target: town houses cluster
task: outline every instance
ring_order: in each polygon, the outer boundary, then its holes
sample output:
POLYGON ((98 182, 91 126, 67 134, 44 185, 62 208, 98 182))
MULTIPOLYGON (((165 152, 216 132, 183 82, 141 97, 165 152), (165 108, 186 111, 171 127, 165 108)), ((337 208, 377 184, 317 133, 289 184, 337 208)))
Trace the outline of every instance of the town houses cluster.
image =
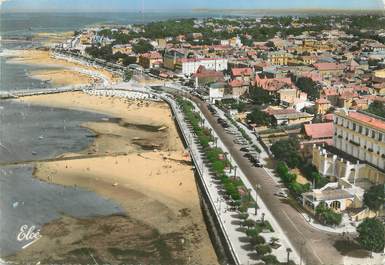
MULTIPOLYGON (((301 198, 303 207, 314 212, 320 202, 337 212, 349 213, 351 220, 361 220, 376 213, 364 206, 364 194, 373 186, 385 183, 385 47, 384 43, 385 30, 364 27, 360 28, 355 25, 355 16, 318 18, 321 24, 314 22, 317 18, 236 18, 176 20, 171 22, 155 22, 145 25, 106 26, 78 31, 72 39, 62 44, 58 48, 109 61, 137 70, 148 77, 177 82, 190 88, 199 97, 228 111, 234 119, 245 124, 257 134, 261 143, 267 150, 278 141, 295 137, 299 142, 301 158, 310 163, 326 181, 323 186, 317 186, 310 180, 302 180, 311 187, 303 192, 301 198)), ((383 19, 368 17, 369 22, 383 19)))

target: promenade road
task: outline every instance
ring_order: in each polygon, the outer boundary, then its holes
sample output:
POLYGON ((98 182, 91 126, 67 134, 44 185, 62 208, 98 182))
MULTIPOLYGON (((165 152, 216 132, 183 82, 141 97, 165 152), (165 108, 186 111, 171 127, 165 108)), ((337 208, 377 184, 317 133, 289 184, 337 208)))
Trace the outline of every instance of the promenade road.
POLYGON ((231 155, 247 176, 253 186, 260 185, 261 188, 258 193, 271 212, 274 217, 288 237, 293 245, 300 254, 307 265, 343 265, 343 255, 333 246, 335 242, 343 238, 339 235, 320 231, 309 225, 302 215, 293 207, 273 194, 281 188, 263 168, 252 167, 248 159, 243 157, 243 153, 239 151, 239 147, 234 145, 232 136, 228 135, 217 122, 215 117, 208 111, 207 104, 198 98, 188 95, 188 97, 196 103, 206 118, 228 149, 231 155))

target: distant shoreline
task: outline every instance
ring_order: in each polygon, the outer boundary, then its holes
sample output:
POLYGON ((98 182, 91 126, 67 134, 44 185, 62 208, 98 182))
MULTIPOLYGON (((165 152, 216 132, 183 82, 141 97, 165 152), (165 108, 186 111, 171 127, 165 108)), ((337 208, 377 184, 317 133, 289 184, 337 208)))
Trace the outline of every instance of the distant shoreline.
POLYGON ((323 8, 315 9, 317 8, 303 9, 290 8, 282 9, 258 9, 254 8, 250 9, 214 9, 199 8, 191 10, 194 12, 209 12, 207 13, 213 12, 233 13, 256 14, 291 14, 295 13, 306 14, 320 14, 327 13, 328 15, 339 14, 339 15, 344 14, 381 14, 385 13, 385 9, 381 10, 377 9, 327 9, 323 8))
POLYGON ((340 8, 275 8, 268 9, 264 8, 263 9, 255 8, 242 8, 236 9, 228 8, 230 9, 222 8, 205 8, 183 9, 175 9, 171 10, 163 9, 147 9, 143 11, 137 10, 109 10, 105 11, 97 10, 50 10, 24 10, 20 9, 16 10, 4 10, 0 11, 0 14, 15 14, 42 13, 40 14, 51 13, 63 14, 80 13, 89 14, 96 13, 106 13, 104 14, 113 13, 119 13, 136 14, 141 13, 145 14, 154 13, 178 13, 182 11, 184 12, 199 13, 226 13, 229 15, 240 12, 240 13, 249 14, 257 13, 264 14, 291 14, 295 13, 308 14, 317 14, 321 13, 334 14, 381 14, 385 13, 385 5, 380 9, 364 9, 354 8, 350 9, 340 8))

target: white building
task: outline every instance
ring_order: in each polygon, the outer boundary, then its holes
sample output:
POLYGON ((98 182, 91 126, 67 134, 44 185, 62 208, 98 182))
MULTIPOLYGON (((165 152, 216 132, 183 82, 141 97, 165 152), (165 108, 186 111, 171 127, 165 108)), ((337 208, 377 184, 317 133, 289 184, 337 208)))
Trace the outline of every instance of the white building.
POLYGON ((219 83, 214 83, 209 86, 209 94, 210 102, 214 103, 218 100, 219 100, 223 99, 225 92, 225 88, 226 84, 225 83, 217 82, 219 83))
POLYGON ((177 60, 176 67, 177 70, 180 70, 183 75, 191 75, 197 72, 197 71, 200 66, 204 66, 205 68, 209 70, 222 71, 227 70, 227 67, 228 63, 227 59, 221 58, 191 58, 193 59, 187 58, 182 58, 177 60))
POLYGON ((385 121, 377 117, 355 111, 342 111, 336 113, 334 120, 335 127, 334 146, 338 149, 360 160, 368 163, 382 170, 385 170, 385 121))
POLYGON ((343 211, 349 208, 362 209, 350 216, 355 220, 359 220, 376 214, 366 209, 362 210, 364 192, 374 185, 385 184, 385 121, 379 117, 358 111, 350 111, 342 110, 335 113, 334 120, 334 137, 333 135, 334 146, 326 146, 323 148, 319 146, 314 146, 312 162, 322 176, 328 177, 332 183, 320 189, 315 189, 311 192, 303 193, 303 205, 312 211, 322 202, 337 211, 343 211))

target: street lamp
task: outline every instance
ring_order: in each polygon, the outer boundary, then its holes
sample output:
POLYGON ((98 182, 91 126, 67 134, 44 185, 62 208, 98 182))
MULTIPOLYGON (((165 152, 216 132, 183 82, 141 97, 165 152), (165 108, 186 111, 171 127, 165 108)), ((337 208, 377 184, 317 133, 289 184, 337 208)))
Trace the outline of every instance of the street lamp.
POLYGON ((300 265, 302 265, 302 257, 303 247, 304 247, 306 243, 305 239, 304 241, 302 241, 300 253, 300 265))
POLYGON ((287 264, 289 265, 290 258, 290 254, 292 251, 292 249, 290 248, 286 248, 287 256, 287 264))
POLYGON ((261 188, 261 185, 260 184, 256 184, 256 197, 255 210, 255 214, 257 217, 258 206, 258 202, 257 204, 258 200, 258 196, 259 196, 258 192, 261 188))

